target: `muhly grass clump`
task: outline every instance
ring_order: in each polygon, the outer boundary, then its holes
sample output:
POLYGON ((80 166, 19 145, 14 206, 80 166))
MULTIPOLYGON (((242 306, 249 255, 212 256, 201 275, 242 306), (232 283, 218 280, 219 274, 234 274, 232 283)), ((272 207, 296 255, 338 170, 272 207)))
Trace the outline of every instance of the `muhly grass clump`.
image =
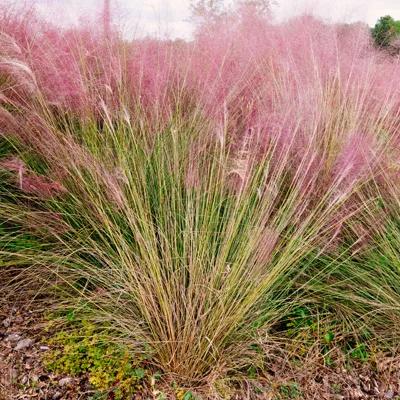
POLYGON ((61 307, 68 307, 111 337, 127 345, 133 355, 145 355, 155 367, 187 384, 207 384, 252 365, 261 366, 264 357, 253 345, 273 343, 280 321, 302 303, 326 307, 340 315, 354 334, 366 326, 383 340, 399 319, 398 250, 398 202, 391 204, 398 180, 399 78, 397 60, 386 59, 374 50, 364 26, 334 27, 305 16, 279 26, 244 10, 239 16, 226 15, 201 27, 191 43, 148 39, 126 42, 111 30, 106 36, 91 29, 78 28, 62 32, 38 20, 13 16, 2 20, 0 39, 0 265, 15 290, 23 291, 35 281, 39 291, 54 295, 61 307))

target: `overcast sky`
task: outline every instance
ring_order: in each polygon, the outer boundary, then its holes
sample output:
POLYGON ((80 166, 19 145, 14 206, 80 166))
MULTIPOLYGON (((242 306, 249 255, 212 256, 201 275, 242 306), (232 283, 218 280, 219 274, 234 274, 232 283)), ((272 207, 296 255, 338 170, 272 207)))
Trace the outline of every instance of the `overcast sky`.
MULTIPOLYGON (((111 0, 116 8, 116 17, 125 27, 126 31, 132 32, 137 36, 149 34, 168 34, 172 37, 181 37, 186 38, 190 37, 193 27, 190 21, 190 0, 111 0)), ((348 22, 363 21, 373 25, 380 16, 388 14, 400 20, 400 0, 278 0, 278 4, 274 9, 274 13, 279 20, 285 19, 305 12, 314 14, 328 20, 348 22)), ((54 22, 64 25, 75 23, 80 18, 94 15, 94 11, 101 9, 104 0, 37 0, 39 11, 54 22)), ((232 0, 225 0, 227 3, 232 0)))

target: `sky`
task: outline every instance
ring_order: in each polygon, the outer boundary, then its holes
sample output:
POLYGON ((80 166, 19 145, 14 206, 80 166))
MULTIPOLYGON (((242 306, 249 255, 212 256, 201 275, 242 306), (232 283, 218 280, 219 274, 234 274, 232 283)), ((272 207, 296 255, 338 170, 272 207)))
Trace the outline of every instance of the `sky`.
MULTIPOLYGON (((190 38, 194 26, 190 20, 190 0, 111 0, 115 9, 115 17, 129 35, 139 36, 152 35, 167 35, 173 38, 190 38)), ((277 20, 284 20, 304 12, 313 14, 330 21, 339 22, 346 22, 363 21, 373 26, 379 17, 387 14, 391 15, 396 19, 400 19, 400 0, 277 0, 277 4, 273 10, 277 20)), ((65 26, 76 23, 79 19, 95 15, 101 8, 103 0, 36 0, 39 12, 55 23, 65 26)), ((228 3, 233 0, 224 0, 228 3)))

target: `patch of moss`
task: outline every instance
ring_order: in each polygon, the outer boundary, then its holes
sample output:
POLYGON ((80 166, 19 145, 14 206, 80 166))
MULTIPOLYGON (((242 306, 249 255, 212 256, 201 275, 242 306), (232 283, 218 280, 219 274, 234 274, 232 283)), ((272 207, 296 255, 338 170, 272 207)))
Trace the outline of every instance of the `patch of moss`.
POLYGON ((126 399, 143 389, 144 381, 148 376, 148 371, 141 367, 142 359, 135 360, 125 346, 109 342, 98 332, 93 324, 83 321, 75 330, 58 332, 48 343, 55 347, 46 355, 44 360, 46 368, 50 371, 73 376, 88 374, 89 381, 94 388, 101 392, 112 392, 114 400, 121 400, 126 399))

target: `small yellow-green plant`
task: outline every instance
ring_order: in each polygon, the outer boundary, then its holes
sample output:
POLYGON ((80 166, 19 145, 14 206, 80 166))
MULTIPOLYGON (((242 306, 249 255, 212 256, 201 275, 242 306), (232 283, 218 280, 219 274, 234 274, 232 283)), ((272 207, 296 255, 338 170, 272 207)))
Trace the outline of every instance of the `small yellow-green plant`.
POLYGON ((83 321, 80 327, 69 331, 63 331, 56 334, 49 342, 56 347, 45 358, 45 364, 48 370, 64 374, 75 376, 88 373, 90 384, 97 390, 104 392, 113 392, 115 400, 122 400, 141 390, 148 372, 141 365, 142 359, 132 359, 131 355, 125 346, 107 341, 96 329, 92 323, 83 321))

